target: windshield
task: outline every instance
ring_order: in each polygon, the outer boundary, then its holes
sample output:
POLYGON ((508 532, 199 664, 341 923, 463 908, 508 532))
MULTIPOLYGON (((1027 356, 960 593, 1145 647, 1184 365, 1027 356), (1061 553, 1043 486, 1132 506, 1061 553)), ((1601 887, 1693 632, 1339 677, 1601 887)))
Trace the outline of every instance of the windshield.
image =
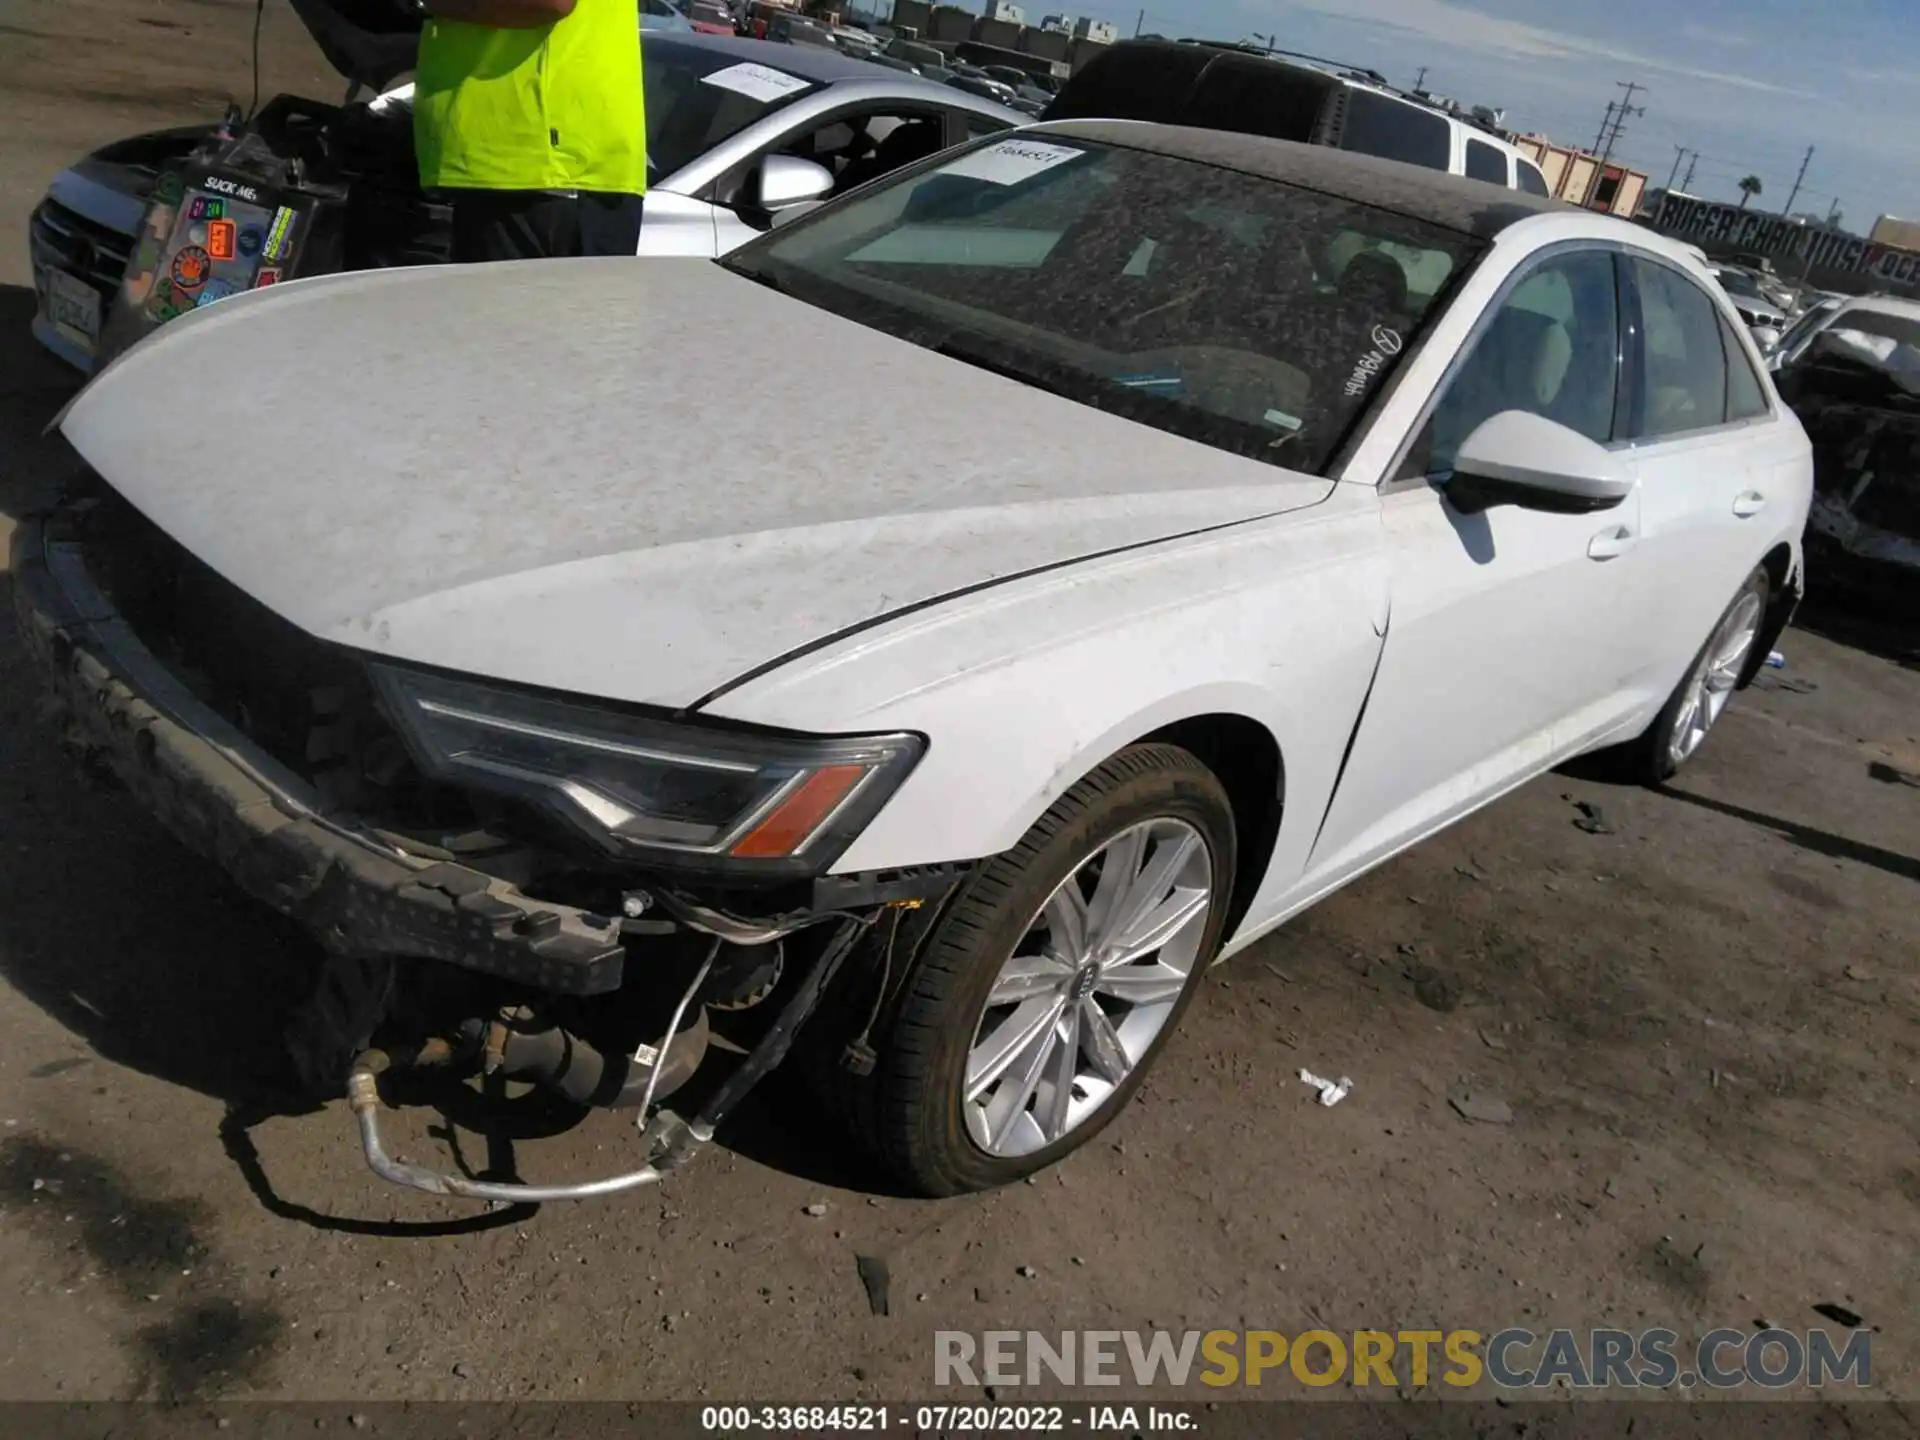
POLYGON ((1781 337, 1776 348, 1782 352, 1790 352, 1818 329, 1824 326, 1836 307, 1830 305, 1816 305, 1794 321, 1781 337))
POLYGON ((1920 318, 1868 308, 1855 308, 1844 311, 1835 318, 1831 327, 1836 330, 1850 330, 1870 337, 1891 340, 1901 345, 1920 346, 1920 318))
POLYGON ((1092 406, 1228 450, 1296 469, 1320 472, 1448 289, 1481 248, 1472 238, 1358 203, 1191 161, 1084 141, 1033 137, 993 140, 893 179, 748 245, 721 263, 835 313, 1092 406))
POLYGON ((1721 285, 1729 294, 1754 299, 1766 300, 1767 298, 1759 288, 1755 280, 1745 272, 1734 270, 1717 270, 1715 274, 1721 285))
POLYGON ((649 182, 665 179, 752 124, 817 88, 816 84, 766 64, 742 63, 732 55, 684 44, 678 45, 651 40, 643 47, 649 182))
POLYGON ((897 39, 888 45, 886 53, 896 58, 918 65, 942 66, 946 58, 943 52, 930 46, 897 39))

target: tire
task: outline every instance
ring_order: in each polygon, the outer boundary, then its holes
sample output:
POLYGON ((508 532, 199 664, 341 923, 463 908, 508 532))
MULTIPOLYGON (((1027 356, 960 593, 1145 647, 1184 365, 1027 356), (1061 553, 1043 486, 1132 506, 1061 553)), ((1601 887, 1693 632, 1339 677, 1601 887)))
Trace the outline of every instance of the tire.
POLYGON ((1772 585, 1766 567, 1758 567, 1747 577, 1654 721, 1642 735, 1623 749, 1620 756, 1625 777, 1651 786, 1665 782, 1697 753, 1747 668, 1753 647, 1764 627, 1772 585), (1700 691, 1704 678, 1718 674, 1709 686, 1717 703, 1700 691))
MULTIPOLYGON (((866 1018, 885 969, 895 976, 871 1030, 877 1063, 865 1078, 832 1064, 816 1067, 855 1143, 912 1191, 934 1197, 998 1187, 1039 1171, 1092 1139, 1124 1108, 1183 1014, 1219 945, 1235 869, 1235 829, 1231 804, 1217 777, 1190 753, 1168 744, 1130 746, 1079 782, 1037 821, 1013 849, 978 865, 919 944, 884 961, 878 939, 859 968, 865 993, 843 996, 838 1015, 866 1018), (1056 949, 1084 955, 1041 912, 1064 913, 1069 879, 1090 907, 1087 934, 1104 933, 1090 917, 1102 904, 1094 857, 1137 856, 1139 882, 1131 891, 1116 889, 1104 903, 1121 915, 1132 907, 1140 920, 1107 928, 1134 944, 1111 953, 1107 970, 1088 957, 1075 968, 1050 957, 1056 949), (972 1106, 967 1099, 968 1065, 997 1044, 1011 1050, 997 1026, 1034 1036, 989 1092, 1000 1108, 972 1106), (1022 1099, 1023 1067, 1050 1048, 1049 1073, 1065 1078, 1065 1056, 1075 1068, 1070 1084, 1043 1079, 1022 1099), (1161 927, 1145 921, 1181 926, 1165 944, 1124 965, 1125 948, 1141 949, 1161 927), (988 1009, 990 992, 1040 984, 1046 993, 988 1009), (1195 902, 1204 864, 1205 912, 1179 919, 1195 902), (1108 1017, 1105 1030, 1087 1020, 1089 1004, 1108 1017), (1043 1010, 1055 1002, 1064 1007, 1058 1022, 1045 1022, 1043 1010), (1148 880, 1168 875, 1164 901, 1148 880), (1022 974, 1003 976, 1019 951, 1022 974)), ((823 1052, 843 1045, 853 1027, 833 1022, 822 1027, 823 1052)))

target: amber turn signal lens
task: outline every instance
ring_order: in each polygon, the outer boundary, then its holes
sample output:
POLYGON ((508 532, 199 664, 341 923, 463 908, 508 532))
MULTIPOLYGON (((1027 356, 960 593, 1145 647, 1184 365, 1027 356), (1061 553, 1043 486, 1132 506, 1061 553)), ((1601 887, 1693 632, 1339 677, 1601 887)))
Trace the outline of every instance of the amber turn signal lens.
POLYGON ((765 818, 734 845, 729 853, 740 858, 775 858, 793 855, 819 828, 868 772, 868 766, 846 764, 826 766, 812 773, 765 818))

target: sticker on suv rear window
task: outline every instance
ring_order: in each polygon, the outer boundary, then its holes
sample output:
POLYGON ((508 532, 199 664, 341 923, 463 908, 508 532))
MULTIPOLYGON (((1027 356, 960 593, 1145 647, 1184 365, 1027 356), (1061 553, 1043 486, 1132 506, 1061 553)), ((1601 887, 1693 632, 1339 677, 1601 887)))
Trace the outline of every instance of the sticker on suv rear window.
POLYGON ((942 168, 941 173, 1006 186, 1017 184, 1087 153, 1083 150, 1031 140, 1005 140, 973 152, 942 168))
POLYGON ((810 82, 769 66, 752 63, 741 63, 717 71, 702 77, 702 83, 735 92, 764 103, 770 103, 811 87, 810 82))

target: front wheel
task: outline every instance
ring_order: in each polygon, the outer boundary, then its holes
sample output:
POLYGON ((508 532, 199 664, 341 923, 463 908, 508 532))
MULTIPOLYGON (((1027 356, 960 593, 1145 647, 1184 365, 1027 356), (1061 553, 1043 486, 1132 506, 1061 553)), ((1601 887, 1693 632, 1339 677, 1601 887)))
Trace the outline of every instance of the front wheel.
POLYGON ((1219 944, 1235 865, 1235 830, 1230 803, 1216 776, 1184 749, 1158 744, 1131 747, 1105 763, 1063 796, 1011 851, 981 865, 912 960, 873 1034, 880 1064, 869 1078, 833 1075, 831 1083, 856 1089, 851 1120, 856 1140, 922 1194, 949 1195, 1002 1185, 1038 1171, 1089 1141, 1125 1106, 1189 1002, 1219 944))
POLYGON ((1628 748, 1625 758, 1633 778, 1656 785, 1671 777, 1695 755, 1726 708, 1745 671, 1764 622, 1771 586, 1767 570, 1760 566, 1746 580, 1650 729, 1628 748))

